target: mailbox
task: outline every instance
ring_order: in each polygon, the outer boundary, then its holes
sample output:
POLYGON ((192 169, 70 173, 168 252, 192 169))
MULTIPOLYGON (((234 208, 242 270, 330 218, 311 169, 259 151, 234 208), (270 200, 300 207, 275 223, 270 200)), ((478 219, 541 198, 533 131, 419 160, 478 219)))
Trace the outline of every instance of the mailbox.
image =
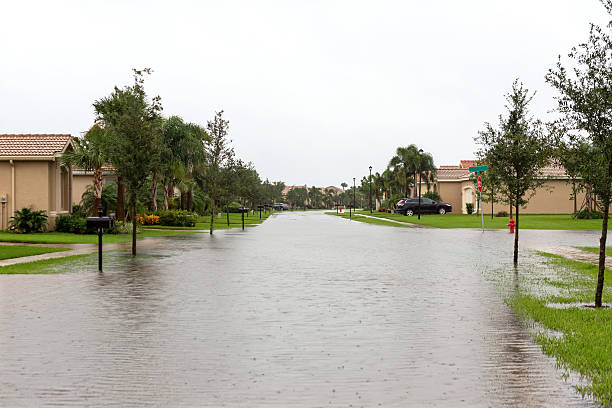
POLYGON ((114 218, 112 217, 107 216, 103 216, 101 217, 87 217, 86 219, 87 223, 87 227, 95 227, 96 229, 103 228, 110 228, 114 226, 114 218))
MULTIPOLYGON (((104 228, 110 228, 114 227, 114 217, 104 216, 100 216, 96 217, 86 217, 87 227, 95 227, 97 231, 98 239, 98 269, 101 273, 102 269, 102 252, 103 248, 102 239, 104 228)), ((102 214, 102 205, 98 205, 98 214, 102 214)))

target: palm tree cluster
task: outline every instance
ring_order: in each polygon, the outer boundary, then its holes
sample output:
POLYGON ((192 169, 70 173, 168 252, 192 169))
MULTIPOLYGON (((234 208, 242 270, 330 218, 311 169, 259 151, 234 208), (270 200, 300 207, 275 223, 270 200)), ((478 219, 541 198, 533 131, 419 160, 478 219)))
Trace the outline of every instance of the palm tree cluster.
MULTIPOLYGON (((93 173, 92 183, 84 195, 82 207, 94 216, 98 216, 98 205, 103 204, 104 209, 116 213, 117 220, 123 220, 125 216, 125 193, 129 195, 133 218, 136 211, 154 212, 158 210, 179 209, 198 212, 202 215, 209 214, 220 208, 228 209, 232 205, 252 208, 258 204, 282 201, 283 182, 262 181, 253 164, 237 158, 226 137, 229 122, 223 119, 221 111, 205 126, 185 121, 179 116, 164 117, 155 110, 150 117, 150 122, 144 137, 153 142, 141 147, 137 145, 118 148, 117 137, 124 137, 131 130, 128 126, 120 127, 120 121, 130 117, 129 97, 142 91, 142 71, 136 71, 136 85, 120 90, 116 88, 112 95, 95 102, 97 121, 82 137, 74 139, 73 148, 62 157, 63 165, 93 173), (133 151, 144 153, 145 160, 139 160, 144 172, 139 188, 125 188, 125 174, 129 172, 123 160, 133 151), (114 172, 117 177, 117 185, 112 188, 104 185, 104 172, 114 172), (109 193, 115 197, 108 197, 109 193)), ((149 103, 143 98, 143 107, 158 104, 161 112, 160 100, 155 98, 149 103)))

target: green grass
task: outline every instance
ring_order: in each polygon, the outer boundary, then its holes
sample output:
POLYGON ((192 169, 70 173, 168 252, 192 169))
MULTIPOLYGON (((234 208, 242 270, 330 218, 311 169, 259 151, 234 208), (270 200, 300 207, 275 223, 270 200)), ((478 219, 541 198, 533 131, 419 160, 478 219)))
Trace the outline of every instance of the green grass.
MULTIPOLYGON (((224 212, 221 218, 214 217, 214 229, 217 230, 235 228, 241 228, 242 224, 241 218, 241 214, 230 213, 230 222, 228 227, 226 215, 224 212)), ((156 225, 143 227, 146 229, 160 229, 191 230, 209 230, 210 224, 210 218, 207 216, 200 216, 194 227, 185 227, 163 226, 156 225)), ((257 211, 255 214, 249 214, 249 217, 245 216, 245 227, 251 227, 256 226, 264 222, 272 213, 270 212, 266 213, 262 212, 262 217, 260 221, 259 214, 257 211)))
MULTIPOLYGON (((60 232, 34 233, 26 234, 17 234, 4 231, 0 231, 0 242, 44 243, 65 244, 90 243, 98 243, 98 235, 64 233, 60 232)), ((145 230, 137 235, 138 239, 149 237, 157 237, 181 235, 187 233, 194 233, 191 231, 159 231, 145 230)), ((131 241, 131 234, 104 234, 103 239, 103 243, 118 243, 131 241)))
MULTIPOLYGON (((525 214, 520 216, 520 229, 571 230, 600 230, 602 226, 602 220, 583 220, 575 219, 569 214, 553 215, 525 214)), ((457 214, 436 215, 431 214, 421 215, 420 221, 416 215, 410 217, 399 214, 393 214, 377 212, 370 214, 377 217, 430 226, 438 228, 481 228, 481 217, 477 215, 457 214)), ((491 219, 490 215, 484 215, 484 227, 490 229, 506 229, 510 217, 495 217, 491 219)), ((370 215, 369 211, 359 211, 356 213, 370 215)))
MULTIPOLYGON (((365 223, 379 225, 399 227, 405 227, 410 228, 410 226, 387 221, 381 218, 370 218, 362 216, 356 214, 352 216, 353 220, 365 223)), ((350 219, 349 213, 336 214, 336 212, 326 212, 325 214, 337 216, 346 219, 350 219)))
POLYGON ((14 245, 0 245, 0 260, 7 259, 37 255, 48 253, 64 251, 68 250, 68 248, 61 248, 39 247, 14 245))
MULTIPOLYGON (((598 254, 599 254, 599 247, 578 247, 576 248, 580 249, 598 254)), ((612 256, 612 247, 606 247, 606 251, 605 252, 607 256, 612 256)))
MULTIPOLYGON (((520 293, 507 301, 520 315, 549 329, 561 332, 563 336, 551 336, 541 331, 535 335, 536 341, 541 344, 543 351, 547 354, 555 357, 559 366, 577 372, 590 379, 591 384, 575 387, 583 396, 588 395, 608 406, 612 406, 612 309, 603 309, 594 310, 590 308, 576 307, 561 309, 547 306, 548 302, 565 303, 594 304, 594 296, 597 272, 597 266, 588 263, 578 262, 550 254, 542 253, 547 259, 546 264, 556 272, 556 278, 540 278, 535 287, 553 286, 559 290, 559 294, 546 296, 530 293, 520 293)), ((603 302, 612 301, 612 291, 609 286, 604 289, 603 302)))
POLYGON ((46 274, 61 273, 73 266, 76 261, 82 258, 93 256, 92 254, 81 254, 66 257, 49 259, 25 263, 22 263, 0 267, 0 274, 46 274))

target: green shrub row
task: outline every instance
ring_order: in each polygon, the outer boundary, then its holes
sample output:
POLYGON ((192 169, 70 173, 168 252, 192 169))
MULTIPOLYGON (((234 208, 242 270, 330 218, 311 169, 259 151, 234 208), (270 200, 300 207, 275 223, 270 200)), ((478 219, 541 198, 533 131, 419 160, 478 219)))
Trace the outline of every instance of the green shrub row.
POLYGON ((198 216, 195 212, 192 212, 184 210, 161 210, 155 213, 159 216, 159 224, 163 226, 177 226, 194 227, 196 223, 198 216))

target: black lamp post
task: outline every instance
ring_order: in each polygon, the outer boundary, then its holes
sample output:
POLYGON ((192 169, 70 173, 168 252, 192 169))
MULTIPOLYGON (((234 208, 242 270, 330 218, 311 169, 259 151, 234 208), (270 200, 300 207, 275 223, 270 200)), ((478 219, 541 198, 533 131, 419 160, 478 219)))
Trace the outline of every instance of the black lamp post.
POLYGON ((369 172, 370 170, 369 177, 369 205, 370 213, 372 213, 372 191, 371 186, 372 180, 372 173, 371 175, 372 170, 372 166, 369 166, 369 172))
POLYGON ((421 209, 421 178, 421 156, 423 152, 424 151, 420 148, 418 152, 419 154, 419 158, 418 169, 419 167, 418 176, 419 180, 418 191, 419 200, 418 201, 418 218, 420 221, 421 209))
POLYGON ((353 209, 355 208, 355 204, 356 200, 355 201, 356 190, 355 177, 353 177, 354 184, 353 197, 353 209))

